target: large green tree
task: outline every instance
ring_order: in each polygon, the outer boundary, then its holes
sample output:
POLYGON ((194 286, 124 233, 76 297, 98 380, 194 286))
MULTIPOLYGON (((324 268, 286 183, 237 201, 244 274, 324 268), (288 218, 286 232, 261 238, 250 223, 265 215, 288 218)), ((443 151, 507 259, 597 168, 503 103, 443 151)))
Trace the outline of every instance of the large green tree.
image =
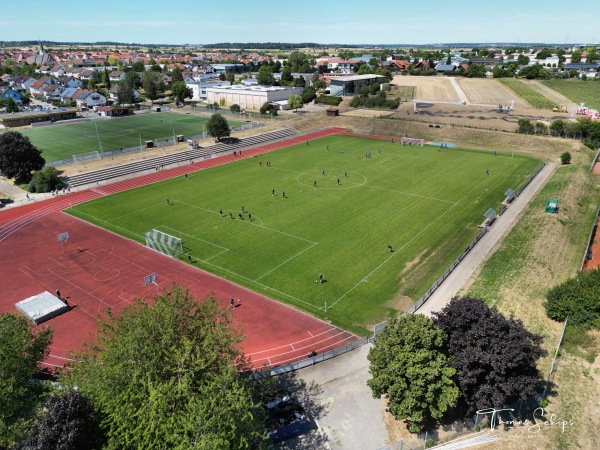
POLYGON ((575 278, 572 278, 552 288, 546 295, 547 302, 544 304, 548 316, 552 319, 563 322, 568 318, 570 325, 580 326, 584 328, 588 328, 593 327, 600 328, 600 268, 579 273, 575 278))
POLYGON ((230 136, 230 127, 226 119, 221 115, 221 114, 217 113, 212 115, 206 125, 209 134, 219 140, 224 137, 230 136))
POLYGON ((12 113, 19 112, 19 108, 17 104, 12 97, 8 97, 5 102, 5 106, 7 114, 8 113, 12 113))
POLYGON ((262 65, 259 69, 258 73, 256 78, 259 85, 273 85, 275 84, 275 80, 272 74, 272 69, 267 65, 262 65))
POLYGON ((16 183, 28 183, 32 178, 32 171, 43 169, 46 160, 41 156, 41 150, 37 149, 30 141, 29 138, 16 131, 11 131, 6 133, 0 134, 0 172, 5 176, 9 178, 14 178, 16 183))
POLYGON ((171 83, 180 82, 184 81, 183 80, 183 76, 181 71, 177 65, 175 65, 172 70, 171 73, 171 83))
POLYGON ((80 392, 91 398, 101 417, 110 449, 238 449, 261 448, 265 441, 265 432, 262 423, 262 411, 258 404, 250 377, 240 376, 240 365, 244 360, 239 347, 243 337, 230 309, 212 296, 198 301, 184 287, 174 284, 169 291, 157 296, 151 304, 138 299, 120 312, 118 317, 108 310, 96 336, 77 357, 80 363, 73 366, 65 381, 67 385, 77 385, 80 392))
POLYGON ((298 95, 291 95, 288 99, 288 104, 289 106, 297 111, 298 108, 302 108, 303 104, 304 104, 303 101, 302 96, 298 95))
POLYGON ((192 98, 193 92, 191 88, 188 88, 184 81, 179 81, 171 84, 171 92, 172 96, 177 103, 183 103, 185 99, 192 98))
POLYGON ((448 334, 448 348, 452 366, 457 370, 456 379, 469 414, 482 409, 507 407, 519 400, 525 400, 535 395, 540 382, 540 375, 536 366, 537 360, 548 353, 541 347, 542 337, 528 331, 519 320, 506 318, 494 307, 488 307, 483 300, 469 297, 452 298, 448 305, 439 313, 434 313, 434 322, 448 334))
POLYGON ((450 367, 446 356, 447 346, 447 336, 431 319, 420 314, 411 314, 390 320, 384 329, 377 337, 374 347, 369 351, 370 371, 373 378, 367 381, 375 398, 387 397, 389 409, 396 419, 407 420, 410 432, 419 432, 425 424, 433 419, 440 419, 447 410, 456 404, 460 394, 453 380, 456 371, 450 367))
POLYGON ((117 86, 117 103, 122 105, 127 104, 132 104, 134 101, 134 94, 133 89, 130 85, 125 82, 120 82, 117 86))
POLYGON ((48 352, 48 348, 52 341, 53 332, 51 328, 43 327, 36 329, 24 316, 7 313, 0 314, 0 448, 8 448, 22 438, 27 428, 26 424, 33 414, 36 406, 40 403, 40 385, 33 381, 33 377, 38 371, 38 361, 42 361, 48 352))
POLYGON ((165 87, 164 83, 162 79, 162 74, 159 72, 151 71, 144 72, 142 81, 145 97, 152 101, 159 97, 160 93, 164 91, 165 87))
POLYGON ((98 448, 95 441, 101 437, 96 421, 96 417, 92 403, 77 390, 67 390, 63 392, 57 392, 50 395, 41 409, 41 414, 38 420, 30 430, 26 439, 15 450, 69 450, 98 448))

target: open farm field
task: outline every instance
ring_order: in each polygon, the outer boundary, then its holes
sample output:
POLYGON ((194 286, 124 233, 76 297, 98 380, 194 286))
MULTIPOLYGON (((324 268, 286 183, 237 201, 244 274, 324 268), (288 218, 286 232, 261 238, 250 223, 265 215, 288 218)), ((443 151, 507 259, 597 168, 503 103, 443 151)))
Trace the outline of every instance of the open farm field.
POLYGON ((596 81, 583 81, 576 79, 563 80, 555 79, 550 80, 544 80, 540 82, 544 85, 556 91, 568 98, 573 102, 577 104, 583 102, 587 106, 593 109, 600 110, 600 82, 596 81))
POLYGON ((402 86, 409 86, 414 87, 414 99, 428 101, 451 102, 459 102, 458 96, 449 79, 445 78, 437 77, 409 76, 402 76, 396 75, 393 79, 392 83, 402 89, 402 86))
POLYGON ((488 105, 509 105, 513 99, 517 107, 526 106, 524 101, 520 98, 515 96, 514 92, 507 88, 496 80, 491 79, 456 77, 456 81, 467 97, 469 103, 488 105))
MULTIPOLYGON (((82 123, 60 124, 30 129, 21 130, 21 133, 29 137, 32 143, 41 150, 47 162, 59 161, 71 158, 75 155, 95 151, 100 151, 99 140, 103 151, 111 151, 123 148, 138 147, 146 140, 152 140, 163 141, 167 139, 173 139, 174 134, 187 136, 202 135, 204 125, 208 119, 195 116, 172 113, 156 113, 129 117, 97 120, 82 123)), ((237 127, 240 123, 230 122, 231 127, 237 127)))
POLYGON ((102 198, 70 208, 69 213, 143 244, 145 232, 156 229, 183 239, 184 254, 180 257, 187 262, 189 253, 197 267, 294 306, 360 334, 376 323, 406 309, 421 296, 476 235, 484 213, 489 207, 498 208, 506 189, 519 187, 539 165, 539 160, 516 155, 455 149, 440 151, 436 147, 401 146, 395 142, 348 136, 331 136, 249 159, 102 198), (324 274, 324 283, 319 282, 319 273, 324 274))
POLYGON ((508 87, 516 94, 522 98, 531 106, 535 108, 546 109, 551 109, 558 103, 548 98, 541 92, 526 81, 512 78, 500 78, 498 81, 508 87))

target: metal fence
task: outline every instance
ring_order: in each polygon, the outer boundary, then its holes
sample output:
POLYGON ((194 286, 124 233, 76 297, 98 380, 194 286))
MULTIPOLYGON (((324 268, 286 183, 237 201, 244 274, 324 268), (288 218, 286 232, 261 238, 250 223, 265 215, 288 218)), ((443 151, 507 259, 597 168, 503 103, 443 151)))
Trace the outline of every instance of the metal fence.
POLYGON ((279 375, 311 366, 320 362, 333 358, 362 346, 369 342, 369 337, 367 336, 338 348, 324 353, 313 356, 301 361, 290 364, 286 366, 277 367, 268 371, 271 376, 279 375))
POLYGON ((592 246, 596 231, 598 222, 598 220, 600 217, 600 206, 599 206, 596 213, 589 236, 582 261, 580 268, 580 271, 582 271, 586 261, 590 247, 592 246))
POLYGON ((590 166, 590 172, 593 171, 595 165, 598 160, 598 158, 600 154, 600 148, 599 148, 594 157, 590 166))
POLYGON ((515 196, 516 197, 518 197, 522 191, 526 188, 542 169, 546 166, 547 162, 544 161, 526 182, 516 191, 515 196))

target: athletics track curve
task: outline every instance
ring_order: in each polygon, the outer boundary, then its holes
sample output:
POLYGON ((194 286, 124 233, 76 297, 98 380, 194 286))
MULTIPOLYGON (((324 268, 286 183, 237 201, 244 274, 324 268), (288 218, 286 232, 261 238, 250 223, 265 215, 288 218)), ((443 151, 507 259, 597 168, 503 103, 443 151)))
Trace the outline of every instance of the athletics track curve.
POLYGON ((0 212, 0 285, 4 294, 0 297, 0 311, 16 312, 16 302, 44 291, 54 293, 58 288, 75 308, 45 323, 54 327, 54 339, 48 358, 42 363, 49 367, 61 367, 67 362, 68 352, 80 348, 89 335, 97 329, 97 317, 108 307, 117 312, 136 297, 151 298, 157 293, 157 286, 144 286, 143 277, 151 273, 158 273, 158 288, 167 288, 174 282, 186 284, 197 298, 203 298, 211 291, 226 303, 232 297, 243 300, 234 313, 244 332, 243 350, 251 359, 254 367, 284 365, 304 359, 311 352, 323 353, 357 340, 356 336, 304 313, 180 261, 158 253, 139 244, 61 212, 65 208, 107 195, 224 164, 333 134, 345 134, 344 130, 334 128, 300 136, 244 151, 242 157, 229 155, 163 170, 138 177, 5 210, 0 212), (56 234, 69 230, 71 237, 62 250, 56 239, 56 234))

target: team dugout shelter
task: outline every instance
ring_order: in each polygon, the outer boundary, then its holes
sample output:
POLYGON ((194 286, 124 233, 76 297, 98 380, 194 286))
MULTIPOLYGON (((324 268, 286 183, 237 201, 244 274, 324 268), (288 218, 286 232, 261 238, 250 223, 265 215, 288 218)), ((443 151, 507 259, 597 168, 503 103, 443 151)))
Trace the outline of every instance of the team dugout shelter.
POLYGON ((8 114, 4 114, 0 115, 0 127, 8 128, 32 125, 50 123, 61 120, 75 119, 77 116, 77 110, 68 110, 64 111, 40 112, 23 112, 8 114))

